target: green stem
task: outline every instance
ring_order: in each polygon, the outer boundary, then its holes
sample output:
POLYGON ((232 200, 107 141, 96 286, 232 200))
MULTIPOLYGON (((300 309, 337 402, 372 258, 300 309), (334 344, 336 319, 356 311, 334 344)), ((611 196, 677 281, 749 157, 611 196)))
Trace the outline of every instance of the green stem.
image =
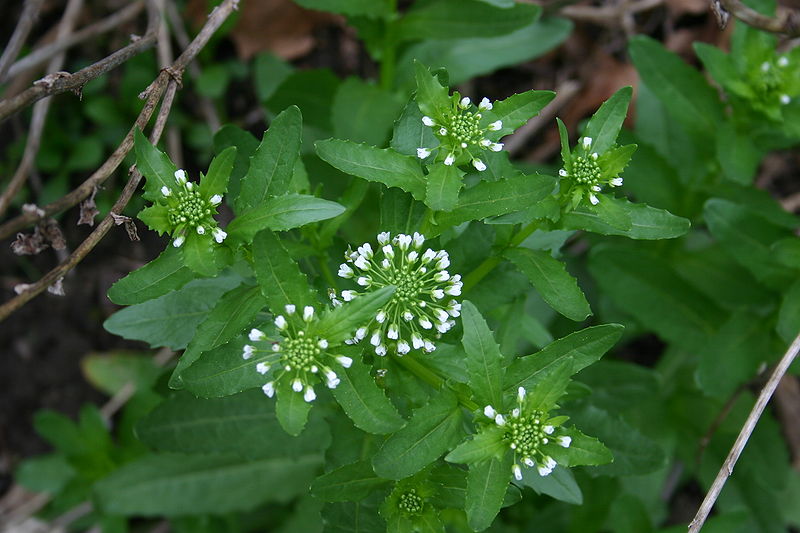
MULTIPOLYGON (((410 355, 394 358, 399 364, 411 372, 417 377, 437 390, 447 385, 444 379, 434 371, 410 355)), ((454 391, 458 397, 459 402, 466 408, 471 411, 478 411, 480 407, 463 393, 458 391, 454 391)))
POLYGON ((380 64, 380 84, 381 88, 387 91, 391 90, 394 84, 396 62, 397 30, 397 24, 398 18, 395 4, 392 16, 384 21, 386 25, 380 64))
POLYGON ((533 221, 519 231, 511 240, 508 245, 502 248, 499 253, 489 257, 465 277, 462 292, 465 293, 475 286, 495 268, 503 261, 502 254, 505 250, 517 247, 538 228, 538 221, 533 221))

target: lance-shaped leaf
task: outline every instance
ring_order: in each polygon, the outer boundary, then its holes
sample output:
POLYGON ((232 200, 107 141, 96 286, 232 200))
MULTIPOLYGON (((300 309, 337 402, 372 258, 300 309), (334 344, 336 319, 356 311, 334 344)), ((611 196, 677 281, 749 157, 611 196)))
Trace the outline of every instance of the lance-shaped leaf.
POLYGON ((620 89, 605 102, 601 106, 589 121, 582 135, 592 139, 592 151, 601 155, 614 145, 620 130, 627 115, 628 106, 632 95, 632 87, 628 86, 620 89))
POLYGON ((430 172, 427 176, 427 189, 425 203, 432 209, 436 211, 450 211, 457 205, 458 199, 458 194, 463 185, 462 178, 465 173, 453 165, 434 164, 430 172))
POLYGON ((601 219, 598 213, 591 211, 586 208, 579 208, 563 216, 561 223, 564 229, 577 230, 583 230, 605 235, 615 235, 624 236, 632 239, 651 240, 674 238, 684 235, 689 229, 691 225, 689 220, 672 214, 664 210, 654 208, 644 204, 632 203, 624 199, 617 199, 604 196, 604 201, 612 202, 625 211, 630 218, 630 228, 626 230, 616 227, 601 219))
POLYGON ((584 329, 557 340, 548 345, 537 353, 517 359, 506 370, 505 387, 506 391, 516 391, 519 386, 526 387, 536 379, 538 374, 545 370, 566 360, 571 362, 571 373, 574 374, 598 360, 607 351, 614 345, 621 336, 624 328, 620 325, 614 324, 607 324, 584 329))
POLYGON ((201 398, 212 398, 228 396, 246 390, 260 387, 265 383, 265 379, 256 369, 257 365, 272 355, 268 352, 246 360, 242 358, 243 346, 250 342, 243 336, 212 350, 203 352, 195 362, 180 373, 180 381, 182 388, 201 398))
POLYGON ((583 502, 583 495, 580 488, 575 480, 574 476, 569 469, 558 464, 548 476, 541 476, 535 469, 527 468, 522 469, 522 484, 531 488, 539 494, 545 494, 559 500, 576 505, 581 505, 583 502))
POLYGON ((165 186, 170 190, 176 185, 174 174, 177 168, 167 155, 154 147, 137 127, 134 136, 135 141, 136 165, 138 169, 146 179, 143 196, 146 200, 154 201, 162 197, 161 188, 165 186))
MULTIPOLYGON (((447 109, 450 104, 450 100, 447 87, 442 86, 437 77, 430 72, 429 68, 420 62, 415 60, 413 63, 417 88, 415 97, 416 103, 422 113, 417 121, 420 125, 430 132, 432 130, 421 123, 421 118, 422 114, 433 116, 437 114, 443 109, 447 109)), ((429 145, 423 144, 418 144, 417 147, 430 147, 429 145)))
POLYGON ((360 350, 354 352, 352 367, 337 371, 341 383, 332 392, 335 398, 356 427, 369 433, 378 434, 385 434, 395 432, 403 426, 404 421, 382 389, 377 386, 367 366, 360 361, 360 350))
POLYGON ((492 111, 496 118, 502 121, 502 134, 506 134, 511 133, 523 125, 531 118, 535 116, 555 97, 555 93, 551 91, 530 90, 523 93, 515 94, 501 101, 495 103, 492 111))
POLYGON ((491 458, 501 458, 508 450, 508 444, 503 440, 504 430, 496 426, 490 426, 463 442, 446 456, 445 460, 452 463, 471 464, 476 462, 485 461, 491 458))
POLYGON ((141 303, 164 295, 179 289, 196 277, 189 268, 184 266, 179 251, 172 246, 168 246, 158 257, 140 268, 132 272, 112 285, 108 292, 108 298, 113 302, 119 305, 131 305, 141 303))
POLYGON ((559 398, 564 394, 569 383, 572 373, 572 361, 568 360, 561 360, 545 369, 533 378, 527 381, 526 386, 528 403, 535 406, 544 411, 548 411, 555 407, 559 398))
POLYGON ((513 454, 508 453, 501 458, 492 458, 486 461, 470 464, 467 478, 466 509, 469 526, 475 531, 481 531, 489 527, 502 506, 512 474, 511 468, 513 461, 513 454))
POLYGON ((252 240, 253 236, 261 230, 268 229, 275 231, 285 231, 311 223, 335 217, 344 212, 345 208, 338 203, 306 195, 292 194, 271 198, 262 204, 237 217, 227 226, 228 239, 246 242, 252 240))
POLYGON ((462 315, 463 333, 462 342, 466 356, 466 365, 469 378, 469 384, 474 398, 480 406, 491 405, 499 407, 503 404, 503 370, 502 365, 503 357, 490 329, 476 307, 470 302, 465 300, 462 305, 462 315))
POLYGON ((385 478, 399 480, 410 476, 418 472, 441 456, 446 451, 456 445, 463 435, 462 422, 462 413, 455 395, 446 390, 442 390, 431 398, 428 404, 414 411, 407 425, 388 439, 373 458, 373 467, 378 475, 385 478))
POLYGON ((212 276, 219 271, 219 267, 216 262, 217 248, 210 237, 197 235, 195 232, 190 232, 186 238, 186 242, 179 249, 184 264, 199 275, 206 277, 212 276))
POLYGON ((380 149, 372 146, 339 139, 329 139, 315 143, 318 156, 336 168, 344 172, 370 181, 382 183, 388 187, 397 187, 412 194, 416 199, 421 201, 425 199, 426 183, 419 162, 415 157, 403 155, 390 149, 380 149))
POLYGON ((377 476, 376 476, 369 461, 361 461, 343 466, 325 474, 316 479, 311 487, 311 491, 314 496, 326 502, 351 501, 358 501, 367 497, 376 490, 390 482, 377 476))
POLYGON ((280 380, 278 384, 276 393, 277 397, 276 406, 276 415, 281 426, 289 435, 296 436, 300 434, 305 427, 312 404, 305 401, 303 393, 292 390, 289 380, 280 380))
POLYGON ((388 286, 361 296, 344 306, 337 307, 320 318, 317 335, 326 339, 333 345, 339 343, 353 334, 358 327, 370 321, 381 307, 392 298, 395 290, 395 286, 388 286))
POLYGON ((575 428, 565 428, 563 432, 571 438, 571 442, 569 448, 553 447, 551 453, 556 461, 561 465, 566 467, 583 466, 594 466, 607 464, 612 462, 614 458, 610 450, 596 438, 588 436, 584 434, 575 428))
POLYGON ((270 231, 266 230, 258 233, 253 240, 252 250, 253 254, 253 268, 263 295, 266 299, 268 307, 277 314, 281 313, 287 304, 295 305, 299 308, 313 304, 313 297, 306 277, 300 270, 298 264, 289 254, 276 234, 270 231))
POLYGON ((425 126, 422 122, 423 115, 417 101, 411 99, 405 107, 400 117, 396 120, 390 145, 393 150, 405 155, 416 156, 417 149, 421 147, 428 148, 435 148, 439 143, 434 134, 432 128, 425 126))
POLYGON ((201 178, 199 186, 199 193, 205 198, 209 198, 215 195, 223 195, 227 189, 228 182, 231 174, 236 157, 237 148, 232 146, 224 150, 212 160, 206 175, 201 178))
POLYGON ((239 195, 236 202, 237 210, 242 213, 251 208, 262 205, 270 196, 279 196, 285 194, 291 181, 295 164, 299 154, 302 132, 302 116, 297 106, 290 106, 278 115, 265 133, 259 146, 251 158, 247 173, 242 180, 239 195))

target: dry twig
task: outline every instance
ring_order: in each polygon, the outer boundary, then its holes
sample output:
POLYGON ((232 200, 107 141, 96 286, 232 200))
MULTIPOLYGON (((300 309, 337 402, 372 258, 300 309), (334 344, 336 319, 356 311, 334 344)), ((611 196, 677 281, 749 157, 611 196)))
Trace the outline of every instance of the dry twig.
POLYGON ((43 0, 26 0, 20 19, 0 59, 0 81, 4 78, 6 73, 16 58, 30 31, 35 21, 43 0))
POLYGON ((799 333, 779 362, 759 395, 738 436, 695 516, 688 527, 688 533, 696 533, 700 531, 716 501, 725 483, 730 476, 737 461, 748 441, 760 417, 782 378, 800 350, 800 335, 799 333))
POLYGON ((726 12, 750 26, 773 33, 784 34, 791 37, 800 36, 800 12, 786 8, 779 11, 775 17, 765 16, 746 5, 740 0, 712 0, 712 9, 717 15, 721 25, 728 20, 720 13, 726 12))

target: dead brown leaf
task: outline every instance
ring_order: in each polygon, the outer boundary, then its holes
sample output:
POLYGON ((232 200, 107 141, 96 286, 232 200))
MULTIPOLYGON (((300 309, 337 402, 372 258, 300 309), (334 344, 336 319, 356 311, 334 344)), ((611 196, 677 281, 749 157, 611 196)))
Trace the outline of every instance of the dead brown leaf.
POLYGON ((94 226, 95 218, 99 213, 99 211, 96 207, 95 200, 97 189, 95 187, 90 197, 86 198, 80 205, 80 216, 77 225, 85 224, 90 226, 94 226))

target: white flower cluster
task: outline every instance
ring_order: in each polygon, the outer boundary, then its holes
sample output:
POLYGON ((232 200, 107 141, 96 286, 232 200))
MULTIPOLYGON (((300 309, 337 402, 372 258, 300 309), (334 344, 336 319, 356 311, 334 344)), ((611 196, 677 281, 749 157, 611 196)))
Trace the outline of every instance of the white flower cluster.
POLYGON ((222 201, 222 195, 216 194, 207 199, 202 197, 195 183, 187 180, 186 172, 180 169, 175 171, 174 176, 179 188, 175 192, 167 186, 162 186, 161 191, 168 208, 167 217, 172 228, 172 232, 175 237, 173 241, 173 247, 179 247, 185 242, 187 229, 194 229, 198 235, 203 235, 209 230, 217 243, 222 243, 227 236, 226 232, 219 228, 213 216, 216 212, 216 208, 222 201))
POLYGON ((504 430, 504 439, 514 452, 514 462, 512 470, 514 476, 517 481, 522 480, 522 472, 520 463, 528 468, 536 466, 538 473, 542 476, 548 476, 558 463, 548 454, 546 449, 548 445, 556 445, 568 448, 571 444, 571 437, 564 435, 559 436, 555 433, 561 431, 560 425, 566 417, 549 418, 547 413, 538 409, 526 402, 527 393, 523 387, 518 387, 517 405, 508 416, 498 412, 489 404, 484 409, 484 415, 493 420, 495 424, 504 430))
POLYGON ((297 393, 303 393, 304 401, 311 402, 317 397, 313 385, 323 381, 328 388, 334 388, 341 382, 336 373, 331 367, 334 363, 348 369, 352 363, 352 359, 342 355, 335 355, 328 352, 329 344, 327 340, 314 334, 315 327, 318 320, 313 307, 306 305, 300 314, 294 305, 285 305, 286 316, 280 315, 275 317, 274 323, 282 338, 278 340, 269 339, 263 331, 255 328, 250 331, 249 338, 254 344, 245 345, 241 355, 246 361, 256 356, 260 359, 255 369, 262 375, 270 374, 270 380, 261 388, 269 398, 275 394, 277 385, 285 381, 289 382, 293 391, 297 393))
MULTIPOLYGON (((377 237, 380 249, 377 255, 368 242, 358 247, 357 251, 346 253, 346 262, 339 267, 338 275, 343 278, 353 279, 362 290, 343 290, 340 298, 347 303, 368 291, 373 291, 392 285, 397 288, 391 300, 384 305, 370 322, 357 329, 353 338, 345 342, 353 344, 368 338, 377 355, 384 356, 389 352, 402 356, 413 350, 423 350, 428 353, 436 349, 433 340, 451 329, 455 322, 452 318, 460 316, 461 305, 452 297, 460 295, 463 284, 460 275, 451 275, 447 270, 450 264, 449 257, 446 251, 422 250, 425 238, 417 232, 412 235, 399 234, 392 238, 389 232, 382 232, 377 237)), ((335 304, 340 303, 336 294, 332 292, 331 297, 335 304)))
MULTIPOLYGON (((431 128, 440 142, 438 149, 443 150, 444 164, 450 166, 456 163, 462 154, 467 154, 474 168, 479 171, 487 170, 486 164, 474 154, 487 149, 497 152, 502 150, 503 144, 497 142, 498 133, 503 127, 502 120, 491 120, 483 114, 493 108, 493 104, 485 97, 481 100, 476 110, 469 97, 460 98, 457 92, 451 98, 451 108, 442 112, 437 119, 425 115, 422 119, 424 125, 431 128)), ((417 149, 417 156, 421 159, 427 159, 436 149, 421 147, 417 149)))
POLYGON ((579 140, 579 153, 573 156, 571 162, 572 166, 572 170, 568 172, 565 168, 559 169, 559 176, 570 179, 573 186, 583 188, 588 194, 588 199, 592 205, 597 205, 599 200, 596 194, 602 191, 602 186, 606 184, 612 187, 617 187, 623 185, 623 179, 617 176, 607 180, 602 180, 602 170, 601 166, 598 162, 599 157, 597 152, 592 151, 593 138, 589 137, 584 137, 579 140))

